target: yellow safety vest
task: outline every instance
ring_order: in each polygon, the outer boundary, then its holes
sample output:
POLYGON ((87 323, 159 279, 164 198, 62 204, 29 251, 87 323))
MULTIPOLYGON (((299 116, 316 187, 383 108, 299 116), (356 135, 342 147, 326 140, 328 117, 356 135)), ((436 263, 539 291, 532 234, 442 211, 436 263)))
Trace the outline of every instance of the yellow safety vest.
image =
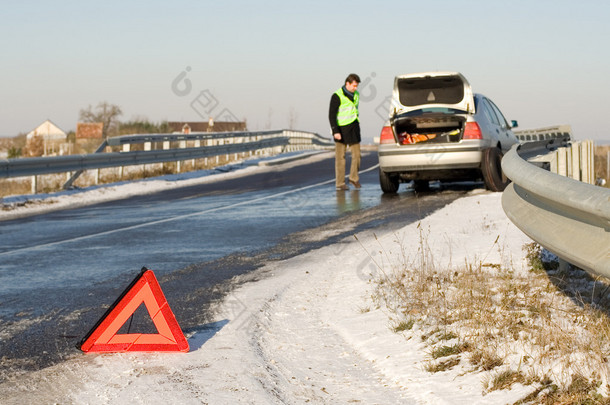
POLYGON ((335 92, 339 97, 340 101, 339 109, 337 115, 337 124, 340 126, 345 126, 357 120, 358 120, 358 113, 359 95, 358 91, 354 91, 354 101, 350 100, 344 93, 342 87, 335 92))

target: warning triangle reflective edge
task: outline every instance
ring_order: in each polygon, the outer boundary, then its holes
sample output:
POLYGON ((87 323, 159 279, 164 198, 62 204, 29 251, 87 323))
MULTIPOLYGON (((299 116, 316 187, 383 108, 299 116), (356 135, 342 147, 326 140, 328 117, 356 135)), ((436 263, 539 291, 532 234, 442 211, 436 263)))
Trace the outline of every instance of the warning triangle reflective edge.
POLYGON ((140 351, 150 352, 157 351, 172 351, 189 352, 189 346, 152 270, 143 267, 141 272, 123 292, 82 341, 80 349, 85 352, 117 352, 140 351), (116 334, 119 330, 143 302, 159 334, 130 333, 126 334, 116 334))

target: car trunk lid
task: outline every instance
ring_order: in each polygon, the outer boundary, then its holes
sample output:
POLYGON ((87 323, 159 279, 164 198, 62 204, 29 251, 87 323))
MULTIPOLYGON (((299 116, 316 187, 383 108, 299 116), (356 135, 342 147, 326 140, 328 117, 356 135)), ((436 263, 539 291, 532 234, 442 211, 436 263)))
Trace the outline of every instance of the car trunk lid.
POLYGON ((457 110, 467 113, 474 113, 474 97, 470 85, 464 76, 457 72, 430 72, 396 76, 393 93, 393 115, 395 116, 418 110, 450 109, 457 110))

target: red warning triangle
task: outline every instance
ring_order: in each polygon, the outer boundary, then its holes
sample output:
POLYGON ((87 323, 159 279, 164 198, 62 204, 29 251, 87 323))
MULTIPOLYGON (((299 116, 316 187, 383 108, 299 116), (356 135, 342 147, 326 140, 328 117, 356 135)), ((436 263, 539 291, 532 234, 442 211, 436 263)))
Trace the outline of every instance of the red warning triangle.
POLYGON ((83 340, 79 349, 85 352, 115 352, 144 351, 148 352, 159 351, 172 351, 189 352, 189 345, 185 338, 152 270, 143 268, 141 272, 126 289, 83 340), (138 333, 116 334, 119 330, 143 302, 158 332, 157 334, 146 334, 138 333))

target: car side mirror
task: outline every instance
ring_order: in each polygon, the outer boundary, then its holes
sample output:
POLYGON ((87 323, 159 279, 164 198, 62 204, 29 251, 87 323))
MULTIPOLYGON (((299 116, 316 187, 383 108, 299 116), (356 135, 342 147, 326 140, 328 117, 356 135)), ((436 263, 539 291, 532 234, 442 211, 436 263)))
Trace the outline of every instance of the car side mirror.
POLYGON ((517 128, 518 126, 518 121, 516 120, 511 120, 511 128, 517 128))

